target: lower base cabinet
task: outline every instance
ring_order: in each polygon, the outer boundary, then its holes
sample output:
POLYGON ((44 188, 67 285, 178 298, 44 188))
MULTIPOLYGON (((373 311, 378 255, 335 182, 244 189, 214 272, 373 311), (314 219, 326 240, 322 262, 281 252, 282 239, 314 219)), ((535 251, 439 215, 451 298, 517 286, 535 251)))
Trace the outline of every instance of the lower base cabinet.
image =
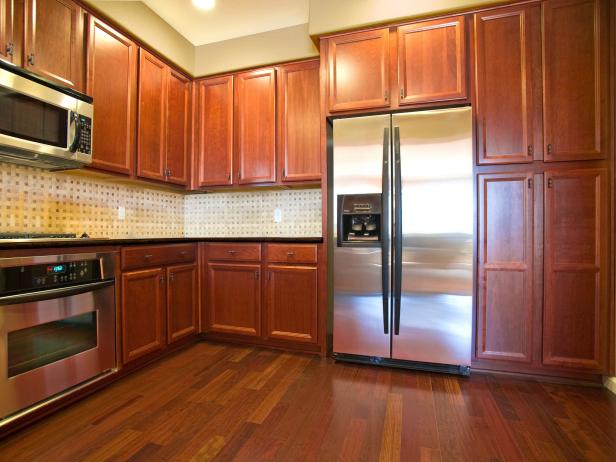
POLYGON ((169 345, 192 335, 196 335, 198 331, 199 308, 198 273, 195 260, 196 249, 186 246, 126 247, 122 252, 121 301, 122 359, 125 364, 152 353, 163 350, 169 345), (152 268, 148 267, 150 261, 162 265, 152 268), (145 265, 143 269, 131 269, 145 265))

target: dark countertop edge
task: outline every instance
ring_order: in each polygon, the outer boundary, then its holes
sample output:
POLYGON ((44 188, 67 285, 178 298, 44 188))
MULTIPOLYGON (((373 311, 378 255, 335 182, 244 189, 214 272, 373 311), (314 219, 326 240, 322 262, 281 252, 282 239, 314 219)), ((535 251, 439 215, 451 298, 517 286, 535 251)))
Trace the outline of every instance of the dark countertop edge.
POLYGON ((196 238, 188 238, 130 238, 108 239, 72 239, 34 240, 25 242, 20 240, 0 242, 0 250, 7 250, 37 248, 66 247, 83 247, 117 245, 146 245, 203 242, 252 242, 275 243, 323 243, 323 237, 238 237, 234 238, 224 237, 218 237, 212 238, 208 237, 196 238))

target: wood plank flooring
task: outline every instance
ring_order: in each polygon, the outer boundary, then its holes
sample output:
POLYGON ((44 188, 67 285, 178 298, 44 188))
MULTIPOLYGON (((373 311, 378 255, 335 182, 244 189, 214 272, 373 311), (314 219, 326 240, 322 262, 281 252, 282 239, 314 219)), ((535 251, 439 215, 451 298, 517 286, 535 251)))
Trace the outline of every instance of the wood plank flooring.
POLYGON ((336 363, 331 360, 297 354, 201 342, 128 377, 0 442, 1 461, 233 461, 522 461, 616 461, 616 397, 604 389, 559 385, 480 375, 468 378, 336 363))

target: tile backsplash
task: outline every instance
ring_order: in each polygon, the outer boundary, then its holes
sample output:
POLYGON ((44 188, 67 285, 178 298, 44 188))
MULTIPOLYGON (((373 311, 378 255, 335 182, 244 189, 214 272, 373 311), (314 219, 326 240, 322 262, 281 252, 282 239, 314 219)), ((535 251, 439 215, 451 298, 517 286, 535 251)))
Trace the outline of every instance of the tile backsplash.
POLYGON ((94 237, 126 238, 153 237, 185 237, 274 236, 307 237, 321 235, 321 190, 261 191, 187 195, 145 186, 129 184, 76 172, 51 172, 29 167, 0 163, 0 232, 70 232, 79 234, 85 232, 94 237), (281 208, 282 221, 274 224, 273 215, 275 208, 281 208), (125 209, 125 220, 118 217, 118 207, 125 209))

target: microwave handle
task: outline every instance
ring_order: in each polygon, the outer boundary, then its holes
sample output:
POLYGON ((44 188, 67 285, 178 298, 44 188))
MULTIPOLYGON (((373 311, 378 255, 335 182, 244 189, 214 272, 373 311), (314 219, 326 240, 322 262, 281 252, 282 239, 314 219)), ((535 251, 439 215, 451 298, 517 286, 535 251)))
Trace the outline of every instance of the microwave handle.
POLYGON ((73 153, 77 151, 79 143, 81 136, 81 130, 82 130, 80 118, 78 114, 74 112, 71 112, 71 123, 74 122, 75 124, 75 135, 73 140, 69 147, 69 151, 73 153))

